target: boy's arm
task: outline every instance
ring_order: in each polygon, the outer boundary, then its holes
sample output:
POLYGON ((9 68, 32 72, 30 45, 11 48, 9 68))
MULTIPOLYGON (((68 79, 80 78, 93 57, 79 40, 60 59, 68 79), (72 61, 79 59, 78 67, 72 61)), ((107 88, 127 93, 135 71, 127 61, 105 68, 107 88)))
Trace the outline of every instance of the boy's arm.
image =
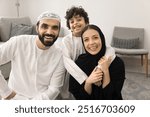
POLYGON ((115 58, 116 56, 115 52, 115 49, 114 48, 109 45, 111 44, 106 44, 106 52, 104 56, 108 57, 107 58, 107 59, 111 59, 111 63, 115 58))
POLYGON ((87 77, 87 75, 78 67, 74 61, 73 59, 72 61, 71 54, 72 54, 74 53, 71 53, 72 47, 71 43, 70 42, 69 40, 68 42, 69 38, 68 40, 64 38, 62 44, 63 42, 63 49, 62 47, 63 55, 63 59, 65 67, 69 73, 70 74, 81 84, 84 82, 87 77))
POLYGON ((75 63, 71 58, 64 56, 63 55, 64 63, 65 67, 70 74, 81 84, 84 82, 87 77, 87 76, 75 63))

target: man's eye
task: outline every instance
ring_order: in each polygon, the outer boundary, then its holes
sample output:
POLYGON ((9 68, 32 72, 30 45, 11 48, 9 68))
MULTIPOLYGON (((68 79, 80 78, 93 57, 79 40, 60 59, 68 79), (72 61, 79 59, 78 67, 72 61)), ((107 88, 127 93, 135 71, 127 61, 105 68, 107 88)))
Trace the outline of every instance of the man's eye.
POLYGON ((47 29, 48 27, 48 25, 44 24, 40 26, 42 27, 40 28, 47 29))
POLYGON ((59 26, 53 26, 52 29, 54 30, 58 30, 59 28, 59 26))

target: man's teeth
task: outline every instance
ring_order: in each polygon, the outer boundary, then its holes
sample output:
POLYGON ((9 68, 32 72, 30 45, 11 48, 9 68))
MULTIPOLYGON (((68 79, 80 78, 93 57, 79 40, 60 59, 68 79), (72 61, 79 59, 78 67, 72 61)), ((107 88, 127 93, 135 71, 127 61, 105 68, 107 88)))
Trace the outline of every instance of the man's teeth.
POLYGON ((46 39, 52 39, 52 37, 49 37, 45 36, 46 39))
POLYGON ((90 47, 90 50, 95 50, 97 48, 95 47, 90 47))

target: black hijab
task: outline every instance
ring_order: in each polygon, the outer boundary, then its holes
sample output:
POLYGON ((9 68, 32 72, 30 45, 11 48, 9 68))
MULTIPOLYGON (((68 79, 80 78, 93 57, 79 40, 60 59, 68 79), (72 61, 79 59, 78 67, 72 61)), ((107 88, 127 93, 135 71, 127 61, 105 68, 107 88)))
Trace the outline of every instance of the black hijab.
POLYGON ((102 32, 99 27, 98 27, 95 25, 87 25, 83 30, 81 36, 82 42, 85 50, 85 54, 80 55, 77 60, 76 63, 85 73, 89 76, 93 70, 98 64, 99 59, 103 56, 104 56, 104 55, 106 51, 105 38, 102 32), (83 41, 83 35, 86 30, 87 30, 89 29, 93 29, 97 31, 99 33, 102 44, 102 47, 100 51, 95 55, 93 55, 86 51, 83 41))

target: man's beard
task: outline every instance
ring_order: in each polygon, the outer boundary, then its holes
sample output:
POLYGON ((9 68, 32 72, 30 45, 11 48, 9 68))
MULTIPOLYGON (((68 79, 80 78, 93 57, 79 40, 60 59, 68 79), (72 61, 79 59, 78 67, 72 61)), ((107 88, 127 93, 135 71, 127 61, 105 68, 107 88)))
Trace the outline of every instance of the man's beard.
MULTIPOLYGON (((44 34, 42 35, 38 34, 38 36, 43 45, 46 45, 44 46, 49 47, 53 45, 56 40, 57 40, 58 36, 56 36, 52 34, 44 34), (54 39, 51 41, 47 41, 46 43, 45 38, 49 38, 54 39)), ((49 39, 47 39, 47 40, 48 40, 49 39)))

